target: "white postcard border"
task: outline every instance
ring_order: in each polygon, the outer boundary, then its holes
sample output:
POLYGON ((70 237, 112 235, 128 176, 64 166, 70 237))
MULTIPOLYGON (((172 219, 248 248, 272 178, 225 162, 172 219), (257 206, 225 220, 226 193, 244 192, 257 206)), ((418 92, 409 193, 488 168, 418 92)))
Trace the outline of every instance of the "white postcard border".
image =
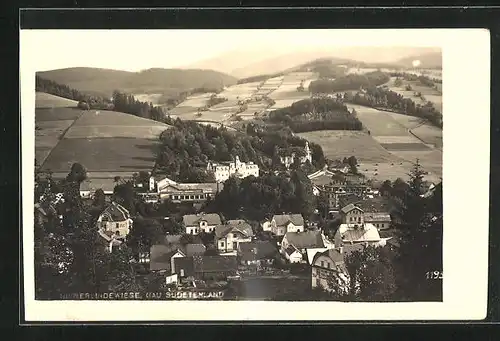
MULTIPOLYGON (((439 46, 443 52, 443 96, 444 130, 443 177, 445 181, 444 199, 443 303, 350 303, 328 302, 178 301, 34 301, 33 201, 35 73, 37 69, 37 49, 43 48, 43 39, 51 39, 51 30, 20 30, 20 66, 22 129, 23 256, 25 317, 26 321, 184 321, 203 320, 215 321, 238 320, 308 320, 312 321, 379 320, 474 320, 486 318, 488 275, 490 109, 490 32, 485 29, 350 29, 346 30, 332 30, 334 44, 356 46, 378 45, 401 46, 439 46)), ((297 34, 289 30, 279 30, 283 34, 297 34)), ((241 30, 225 30, 237 35, 241 30)), ((302 35, 309 30, 300 30, 302 35)))

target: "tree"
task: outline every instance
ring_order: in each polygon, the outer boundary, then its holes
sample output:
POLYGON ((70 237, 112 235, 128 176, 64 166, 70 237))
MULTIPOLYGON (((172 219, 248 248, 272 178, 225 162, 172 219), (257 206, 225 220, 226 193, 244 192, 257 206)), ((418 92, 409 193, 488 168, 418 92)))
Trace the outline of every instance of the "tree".
POLYGON ((82 164, 78 163, 73 163, 73 164, 69 173, 66 179, 69 182, 74 182, 78 183, 78 185, 85 180, 86 180, 87 176, 86 170, 82 164))
POLYGON ((124 206, 130 213, 130 214, 134 215, 136 211, 135 204, 136 204, 134 188, 132 182, 128 181, 127 182, 119 184, 115 186, 113 196, 115 201, 124 206))
POLYGON ((315 207, 315 198, 313 194, 313 189, 312 184, 308 177, 300 170, 297 170, 292 172, 291 181, 295 188, 295 194, 296 202, 295 206, 296 212, 300 212, 307 220, 311 216, 314 211, 315 207))
POLYGON ((430 271, 442 271, 442 186, 429 198, 421 197, 423 173, 417 160, 410 174, 410 180, 402 196, 396 200, 395 220, 394 224, 401 234, 400 249, 398 257, 399 268, 398 273, 398 296, 403 300, 418 301, 439 300, 442 296, 442 281, 431 281, 426 278, 426 273, 430 271))
POLYGON ((357 301, 374 301, 385 302, 394 300, 394 296, 396 289, 395 275, 392 265, 391 251, 387 248, 383 247, 368 246, 363 251, 355 251, 345 257, 345 261, 346 267, 350 278, 348 294, 350 300, 357 301))

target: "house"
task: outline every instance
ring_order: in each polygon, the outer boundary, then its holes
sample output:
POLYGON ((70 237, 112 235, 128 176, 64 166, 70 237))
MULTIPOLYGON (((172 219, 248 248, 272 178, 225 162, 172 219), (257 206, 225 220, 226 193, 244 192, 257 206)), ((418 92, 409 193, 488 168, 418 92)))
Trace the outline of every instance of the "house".
POLYGON ((339 247, 350 244, 360 244, 377 246, 381 246, 385 245, 390 238, 381 238, 378 229, 373 224, 365 223, 360 224, 356 223, 344 224, 346 223, 340 225, 334 236, 335 247, 339 247))
POLYGON ((198 280, 227 280, 228 276, 233 276, 237 274, 237 260, 236 256, 224 256, 219 255, 215 256, 195 256, 183 258, 176 258, 174 261, 174 265, 175 273, 179 275, 182 278, 192 277, 198 280))
POLYGON ((203 213, 198 214, 183 215, 183 224, 185 228, 185 234, 191 234, 195 235, 201 232, 209 233, 214 232, 216 227, 222 223, 219 215, 214 213, 207 214, 203 213))
POLYGON ((168 178, 162 178, 157 180, 155 177, 151 177, 149 185, 151 191, 155 189, 157 194, 161 200, 166 200, 168 199, 175 203, 201 203, 206 201, 207 199, 212 198, 223 188, 223 184, 218 182, 212 183, 178 183, 168 178))
POLYGON ((364 217, 364 221, 367 223, 373 224, 375 226, 380 230, 385 230, 390 228, 391 226, 391 217, 389 213, 365 212, 364 217))
POLYGON ((233 252, 237 251, 241 243, 246 243, 251 242, 253 236, 253 232, 252 228, 246 221, 242 220, 228 220, 225 225, 220 225, 215 228, 215 242, 217 246, 217 249, 220 253, 233 252))
POLYGON ((120 240, 124 240, 129 233, 133 222, 127 209, 117 203, 113 201, 99 216, 96 224, 101 236, 105 235, 109 236, 113 235, 116 239, 120 240))
POLYGON ((342 208, 340 211, 342 223, 346 224, 351 223, 356 223, 360 224, 367 223, 372 224, 380 230, 388 229, 391 225, 391 217, 387 210, 388 208, 384 198, 375 198, 371 199, 361 200, 357 201, 353 200, 354 203, 350 203, 342 208))
POLYGON ((268 241, 254 241, 250 242, 244 243, 239 244, 238 253, 239 258, 240 256, 240 262, 244 265, 250 265, 265 266, 272 265, 278 251, 275 245, 268 241))
POLYGON ((341 223, 346 224, 358 224, 362 225, 364 222, 364 213, 362 209, 361 209, 357 206, 353 204, 349 204, 341 209, 340 211, 341 223))
POLYGON ((241 179, 250 176, 259 177, 259 166, 251 162, 246 163, 240 161, 239 156, 236 156, 235 160, 233 161, 221 163, 215 163, 209 162, 207 166, 207 172, 213 172, 215 177, 216 182, 224 182, 232 176, 235 176, 241 179))
POLYGON ((270 222, 271 228, 270 228, 272 233, 277 236, 282 236, 289 232, 304 232, 304 220, 302 214, 284 214, 282 215, 274 215, 270 222))
POLYGON ((151 246, 149 254, 144 254, 142 258, 144 261, 139 260, 142 263, 146 263, 145 259, 149 259, 149 265, 150 271, 156 271, 162 273, 166 272, 174 274, 174 259, 190 257, 204 254, 207 248, 202 244, 189 244, 183 245, 179 243, 173 243, 169 244, 165 243, 166 244, 159 244, 151 246))
POLYGON ((331 292, 346 293, 349 289, 349 275, 344 260, 344 255, 342 249, 330 249, 316 254, 311 265, 311 272, 312 288, 321 288, 327 291, 331 292))
POLYGON ((303 255, 297 248, 292 245, 289 245, 284 251, 285 258, 291 263, 301 263, 303 260, 303 255))
POLYGON ((284 237, 281 243, 281 253, 290 261, 299 257, 296 252, 300 253, 300 262, 306 262, 307 254, 307 249, 324 249, 325 245, 323 239, 323 237, 320 231, 308 231, 304 232, 287 232, 284 237), (292 246, 292 248, 288 247, 292 246))

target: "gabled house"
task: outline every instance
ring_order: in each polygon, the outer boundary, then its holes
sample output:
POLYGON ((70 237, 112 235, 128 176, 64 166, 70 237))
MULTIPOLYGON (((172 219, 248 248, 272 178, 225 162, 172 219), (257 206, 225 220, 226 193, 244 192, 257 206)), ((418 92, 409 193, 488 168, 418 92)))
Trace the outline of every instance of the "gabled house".
POLYGON ((360 208, 357 206, 353 204, 349 204, 341 209, 340 211, 341 221, 343 224, 357 224, 362 225, 364 222, 364 211, 360 208))
POLYGON ((245 265, 250 265, 265 266, 272 265, 276 256, 278 251, 275 245, 268 241, 253 241, 251 242, 243 243, 239 244, 238 253, 239 258, 240 256, 240 262, 245 265))
POLYGON ((99 216, 96 223, 98 232, 103 238, 109 242, 112 240, 124 241, 126 237, 129 233, 133 222, 127 209, 115 202, 112 202, 99 216))
POLYGON ((292 258, 297 263, 298 256, 296 251, 301 254, 299 262, 307 262, 307 250, 318 249, 325 249, 325 245, 323 239, 323 237, 320 231, 307 231, 305 232, 287 232, 282 241, 280 251, 290 262, 292 258))
POLYGON ((378 230, 373 224, 365 223, 361 224, 355 223, 350 224, 341 224, 337 230, 334 237, 335 245, 337 248, 347 244, 361 244, 366 245, 381 246, 385 245, 390 238, 381 238, 378 230))
POLYGON ((242 220, 228 220, 226 224, 217 226, 215 230, 215 242, 217 246, 217 250, 221 253, 237 251, 241 243, 246 243, 251 242, 253 236, 253 232, 252 228, 246 221, 242 220))
POLYGON ((311 265, 311 270, 312 288, 321 288, 327 291, 332 292, 345 293, 349 288, 349 283, 350 279, 344 260, 344 255, 341 249, 330 249, 323 252, 317 253, 314 258, 311 265))
POLYGON ((270 223, 270 229, 273 234, 279 237, 284 235, 289 232, 304 232, 304 220, 302 214, 284 214, 282 215, 274 215, 270 223))
POLYGON ((182 258, 176 258, 174 261, 174 272, 179 275, 180 278, 185 278, 192 277, 197 280, 227 280, 228 276, 233 276, 237 274, 237 261, 236 256, 222 256, 219 255, 215 256, 197 256, 182 258))
POLYGON ((174 273, 174 259, 179 258, 183 258, 201 255, 205 253, 206 249, 203 244, 189 244, 183 245, 175 243, 170 244, 164 243, 166 244, 159 244, 151 246, 149 255, 144 255, 144 258, 149 259, 149 263, 150 271, 156 271, 162 273, 174 273))
POLYGON ((199 214, 192 214, 183 216, 183 222, 185 229, 185 234, 191 234, 195 235, 201 232, 209 233, 214 232, 216 227, 222 223, 219 215, 214 213, 207 214, 203 213, 199 214))

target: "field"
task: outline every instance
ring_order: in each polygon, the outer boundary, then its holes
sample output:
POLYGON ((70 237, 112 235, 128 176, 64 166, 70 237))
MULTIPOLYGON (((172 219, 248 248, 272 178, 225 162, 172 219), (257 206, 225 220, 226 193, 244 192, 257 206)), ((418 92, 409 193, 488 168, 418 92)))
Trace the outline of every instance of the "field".
POLYGON ((442 149, 443 145, 442 130, 436 127, 426 124, 413 129, 411 129, 411 133, 427 144, 434 145, 435 148, 442 149))
POLYGON ((49 108, 72 107, 76 107, 79 102, 72 100, 56 96, 46 93, 40 92, 36 92, 36 97, 35 101, 36 105, 36 108, 49 108))
POLYGON ((100 172, 136 172, 142 170, 151 170, 154 164, 155 156, 155 148, 159 134, 170 126, 165 124, 119 112, 91 110, 87 111, 71 108, 58 107, 48 108, 38 108, 46 102, 36 103, 35 118, 35 156, 44 169, 49 169, 56 173, 67 173, 74 162, 81 162, 89 171, 100 172))
POLYGON ((407 129, 391 117, 387 112, 372 108, 358 105, 348 104, 347 106, 350 110, 355 109, 356 112, 359 119, 363 124, 370 132, 372 136, 407 136, 407 129))
POLYGON ((394 162, 398 159, 382 147, 370 136, 364 132, 354 131, 348 131, 333 130, 329 131, 315 131, 296 134, 299 136, 322 146, 326 158, 334 159, 341 159, 355 155, 357 159, 363 162, 375 163, 380 162, 394 162))
POLYGON ((42 168, 60 172, 69 171, 71 166, 74 162, 79 162, 89 171, 109 172, 116 171, 139 171, 141 170, 150 171, 154 165, 155 157, 154 149, 157 143, 151 140, 138 138, 98 138, 94 139, 84 138, 65 138, 57 144, 45 161, 42 168))
POLYGON ((406 98, 412 99, 416 104, 425 105, 429 100, 439 112, 443 113, 442 104, 442 95, 440 92, 433 88, 421 85, 418 81, 407 81, 403 80, 402 85, 398 87, 394 85, 395 77, 392 77, 390 82, 388 84, 389 89, 401 95, 406 98), (425 100, 415 96, 415 92, 421 92, 425 100), (405 87, 409 84, 413 88, 409 92, 405 87))
POLYGON ((150 94, 134 94, 135 99, 142 102, 149 102, 153 104, 154 105, 159 105, 164 103, 160 103, 160 100, 163 95, 162 93, 152 93, 150 94))

